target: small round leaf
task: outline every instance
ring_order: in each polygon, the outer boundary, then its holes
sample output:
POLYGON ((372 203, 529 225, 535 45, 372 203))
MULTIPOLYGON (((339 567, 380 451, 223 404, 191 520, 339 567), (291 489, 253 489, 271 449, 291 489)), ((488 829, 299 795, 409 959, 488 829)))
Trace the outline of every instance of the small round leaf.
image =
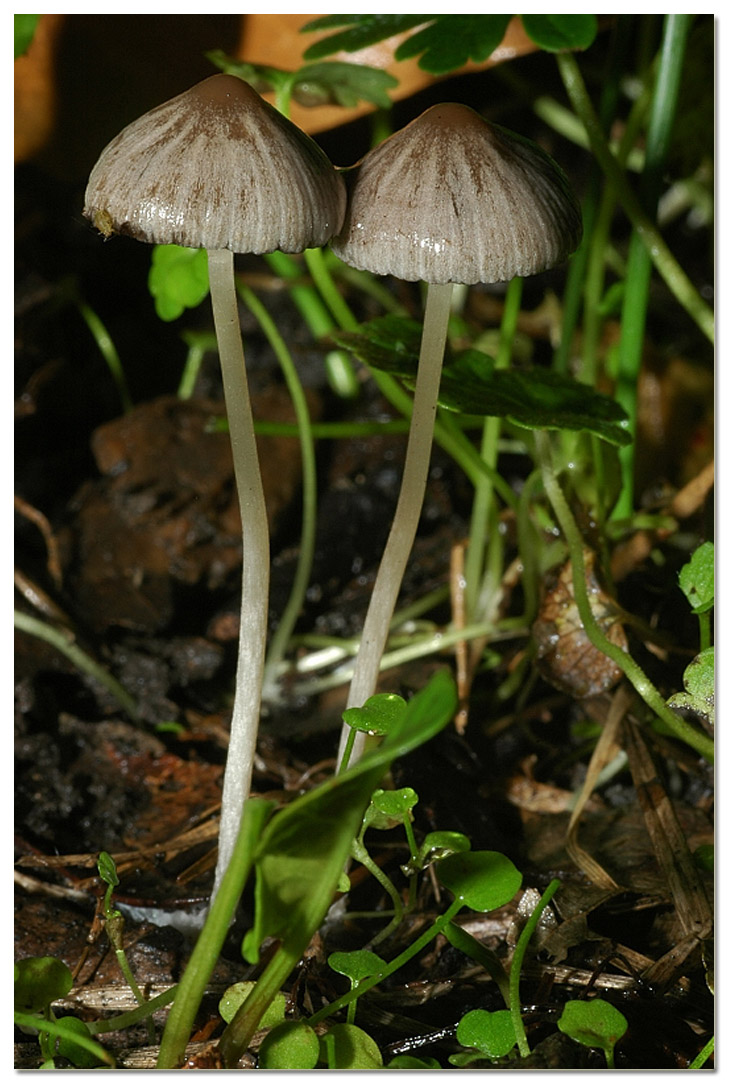
POLYGON ((65 963, 55 958, 49 957, 29 957, 16 962, 14 992, 15 1010, 19 1012, 35 1013, 46 1008, 53 1002, 67 995, 73 984, 72 974, 65 963))
POLYGON ((272 1029, 263 1040, 259 1052, 259 1067, 263 1069, 276 1070, 310 1070, 316 1067, 319 1057, 320 1043, 316 1032, 305 1021, 286 1021, 272 1029))
POLYGON ((395 728, 402 718, 407 706, 405 700, 396 694, 383 693, 374 695, 368 699, 362 707, 353 707, 346 709, 343 713, 343 719, 346 724, 355 730, 378 735, 385 735, 395 728))
POLYGON ((321 1060, 327 1064, 330 1069, 348 1070, 379 1069, 383 1067, 382 1056, 374 1040, 365 1032, 354 1024, 337 1024, 332 1026, 321 1040, 321 1060))
POLYGON ((590 1001, 571 1000, 566 1003, 562 1014, 557 1023, 559 1030, 585 1046, 597 1048, 606 1051, 611 1051, 617 1042, 624 1035, 629 1025, 623 1014, 607 1001, 596 998, 590 1001))
POLYGON ((466 1013, 459 1022, 456 1034, 458 1042, 465 1047, 473 1047, 490 1059, 497 1059, 509 1053, 516 1043, 516 1039, 510 1010, 501 1010, 494 1012, 478 1009, 466 1013))
POLYGON ((487 912, 508 903, 521 886, 522 876, 512 862, 501 853, 492 851, 468 851, 452 855, 439 862, 436 868, 439 881, 468 907, 476 911, 487 912))

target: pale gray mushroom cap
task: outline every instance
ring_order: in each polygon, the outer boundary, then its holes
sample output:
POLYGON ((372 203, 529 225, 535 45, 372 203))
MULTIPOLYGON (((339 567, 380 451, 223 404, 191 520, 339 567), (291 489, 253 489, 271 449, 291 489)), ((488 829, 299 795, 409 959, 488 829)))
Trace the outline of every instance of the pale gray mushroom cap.
POLYGON ((317 144, 237 77, 214 75, 134 121, 106 146, 91 173, 86 191, 84 212, 105 235, 118 232, 152 244, 176 244, 193 248, 228 249, 238 253, 295 252, 325 244, 341 225, 346 201, 344 182, 317 144))
POLYGON ((349 201, 343 228, 330 247, 345 262, 357 268, 410 281, 473 283, 507 282, 514 277, 535 274, 561 263, 578 245, 582 231, 580 210, 567 180, 557 164, 535 144, 487 121, 467 106, 449 103, 434 106, 367 154, 348 177, 349 201))

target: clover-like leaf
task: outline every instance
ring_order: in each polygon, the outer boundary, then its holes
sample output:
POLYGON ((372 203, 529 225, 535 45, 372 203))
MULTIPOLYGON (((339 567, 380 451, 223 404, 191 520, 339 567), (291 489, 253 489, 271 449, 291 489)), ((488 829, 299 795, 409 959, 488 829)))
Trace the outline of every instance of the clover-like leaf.
POLYGON ((688 562, 679 570, 679 585, 689 602, 694 614, 704 614, 714 607, 714 577, 715 567, 714 544, 708 541, 699 546, 694 552, 688 562))
POLYGON ((207 255, 205 250, 188 248, 174 245, 158 245, 152 249, 152 261, 148 279, 148 287, 155 302, 156 312, 161 319, 167 322, 177 319, 188 308, 195 308, 204 300, 209 291, 207 255))
POLYGON ((343 713, 343 721, 354 730, 376 735, 385 735, 399 724, 407 708, 407 702, 401 697, 392 693, 384 693, 371 696, 362 707, 353 707, 346 709, 343 713))
POLYGON ((684 671, 683 680, 686 692, 673 695, 668 702, 671 708, 690 710, 713 727, 715 723, 715 651, 713 646, 701 651, 684 671))

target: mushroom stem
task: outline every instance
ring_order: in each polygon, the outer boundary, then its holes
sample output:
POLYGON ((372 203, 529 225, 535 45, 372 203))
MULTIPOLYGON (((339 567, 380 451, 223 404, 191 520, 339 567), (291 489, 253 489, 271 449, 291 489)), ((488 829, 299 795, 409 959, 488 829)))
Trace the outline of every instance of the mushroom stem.
MULTIPOLYGON (((450 313, 453 283, 428 285, 420 353, 407 448, 398 503, 369 604, 348 698, 348 707, 360 707, 375 691, 382 657, 406 566, 416 534, 421 514, 428 475, 439 388, 450 313)), ((363 752, 365 736, 361 732, 356 736, 351 759, 356 760, 363 752)), ((341 760, 349 728, 344 727, 339 756, 341 760)))
POLYGON ((223 788, 217 865, 213 893, 214 897, 230 859, 238 831, 245 801, 249 795, 258 729, 267 635, 270 557, 268 524, 247 381, 235 286, 233 253, 228 250, 208 250, 210 292, 219 353, 241 519, 243 544, 242 599, 236 683, 223 788))

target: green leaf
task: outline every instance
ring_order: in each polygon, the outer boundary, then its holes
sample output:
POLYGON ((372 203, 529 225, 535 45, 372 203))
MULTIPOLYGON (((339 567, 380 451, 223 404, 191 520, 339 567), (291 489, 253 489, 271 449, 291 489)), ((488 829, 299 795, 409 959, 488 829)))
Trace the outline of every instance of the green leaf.
POLYGON ((437 865, 436 872, 440 882, 468 907, 476 911, 485 912, 495 909, 509 902, 521 886, 522 876, 512 862, 501 853, 492 851, 468 851, 449 856, 437 865))
POLYGON ((113 888, 119 885, 119 880, 115 863, 112 857, 109 853, 103 851, 98 855, 97 867, 100 877, 105 884, 113 888))
POLYGON ((300 30, 304 33, 345 26, 347 29, 320 40, 306 49, 303 56, 308 60, 319 59, 339 51, 352 52, 360 50, 429 21, 431 17, 427 15, 327 15, 314 20, 304 25, 300 30))
POLYGON ((377 974, 386 967, 386 962, 376 954, 367 950, 356 950, 354 951, 340 951, 330 954, 328 958, 328 965, 336 972, 349 978, 354 989, 361 981, 377 974))
POLYGON ((344 710, 342 718, 344 722, 354 730, 375 735, 385 735, 399 724, 407 707, 406 701, 400 696, 390 693, 373 694, 362 707, 352 707, 344 710))
POLYGON ((39 14, 14 14, 14 60, 26 53, 33 39, 40 16, 39 14))
POLYGON ((98 1046, 95 1042, 88 1026, 82 1021, 73 1017, 64 1017, 57 1022, 62 1034, 57 1046, 57 1054, 67 1059, 76 1067, 80 1069, 90 1069, 102 1065, 109 1059, 98 1053, 98 1046), (88 1046, 78 1042, 79 1037, 87 1041, 88 1046))
MULTIPOLYGON (((453 356, 446 354, 438 402, 445 409, 465 414, 503 417, 522 427, 533 429, 551 429, 589 432, 618 447, 631 443, 627 414, 617 402, 568 376, 544 368, 520 369, 497 369, 494 360, 480 351, 470 349, 453 356)), ((418 322, 391 315, 372 321, 356 333, 342 332, 335 336, 338 343, 367 365, 387 372, 412 386, 416 379, 420 349, 421 327, 418 322)))
POLYGON ((403 819, 418 802, 418 795, 412 788, 408 787, 402 789, 392 790, 377 789, 371 797, 371 804, 381 813, 391 818, 403 819))
POLYGON ((392 761, 431 738, 445 726, 456 709, 456 694, 453 679, 447 671, 441 671, 410 701, 397 727, 387 735, 380 746, 366 754, 356 765, 295 800, 273 816, 262 833, 256 855, 255 923, 246 938, 245 953, 248 960, 254 961, 260 944, 266 936, 280 939, 292 952, 302 953, 329 908, 371 795, 392 761))
MULTIPOLYGON (((219 1012, 223 1020, 227 1023, 231 1022, 240 1007, 255 987, 255 981, 240 981, 227 988, 219 1003, 219 1012)), ((284 993, 278 992, 265 1011, 259 1022, 259 1028, 272 1028, 285 1020, 287 998, 284 993)))
POLYGON ((436 1060, 432 1058, 421 1059, 410 1055, 397 1055, 389 1062, 385 1068, 389 1070, 396 1069, 410 1070, 429 1069, 442 1070, 441 1064, 436 1060))
POLYGON ((359 1027, 352 1024, 334 1024, 320 1040, 320 1058, 331 1069, 346 1070, 379 1069, 383 1066, 382 1056, 374 1040, 359 1027))
POLYGON ((307 65, 297 71, 294 76, 292 97, 300 104, 306 106, 334 104, 353 109, 361 100, 386 110, 393 104, 388 92, 398 86, 398 80, 386 71, 374 67, 341 61, 333 61, 307 65))
POLYGON ((204 249, 194 249, 173 245, 160 245, 153 248, 151 266, 148 278, 148 288, 155 301, 156 311, 161 320, 168 322, 177 319, 188 308, 195 308, 204 300, 209 290, 207 255, 204 249))
POLYGON ((464 1014, 457 1026, 456 1035, 458 1041, 462 1046, 474 1048, 490 1059, 498 1059, 508 1054, 517 1043, 510 1010, 501 1010, 493 1012, 477 1009, 464 1014))
POLYGON ((714 605, 714 575, 715 567, 714 544, 708 541, 702 544, 695 550, 690 559, 681 569, 679 573, 679 585, 689 602, 694 614, 702 614, 708 612, 714 605))
POLYGON ((715 721, 715 647, 709 647, 698 654, 685 670, 683 677, 685 692, 676 694, 669 698, 668 703, 671 708, 690 710, 714 727, 715 721))
POLYGON ((423 54, 419 61, 419 67, 433 74, 446 74, 464 66, 470 60, 480 63, 486 60, 500 45, 510 20, 511 15, 440 15, 430 25, 414 33, 396 49, 395 58, 400 61, 423 54))
POLYGON ((426 834, 419 849, 419 869, 424 869, 428 866, 453 854, 470 850, 471 842, 466 835, 456 831, 436 831, 426 834))
POLYGON ((607 1001, 597 998, 590 1001, 569 1001, 565 1004, 562 1014, 557 1023, 559 1030, 582 1045, 603 1050, 608 1056, 612 1055, 615 1045, 627 1030, 628 1024, 623 1014, 607 1001))
POLYGON ((304 65, 296 71, 249 63, 229 56, 222 50, 206 52, 206 57, 224 72, 241 78, 260 93, 272 91, 277 95, 290 95, 301 105, 308 107, 334 104, 353 109, 361 100, 385 109, 393 105, 388 92, 398 85, 398 80, 383 69, 344 61, 327 61, 304 65))
POLYGON ((525 31, 532 40, 543 49, 552 52, 568 50, 584 50, 592 44, 598 32, 598 23, 596 15, 570 14, 547 15, 541 14, 522 15, 522 20, 525 31))
POLYGON ((320 1041, 315 1031, 304 1021, 286 1021, 272 1029, 262 1041, 259 1051, 259 1068, 269 1070, 313 1070, 319 1061, 320 1041))
POLYGON ((53 1002, 66 996, 71 989, 73 982, 71 971, 63 961, 49 956, 23 958, 15 963, 14 996, 15 1011, 33 1013, 44 1010, 53 1002))

